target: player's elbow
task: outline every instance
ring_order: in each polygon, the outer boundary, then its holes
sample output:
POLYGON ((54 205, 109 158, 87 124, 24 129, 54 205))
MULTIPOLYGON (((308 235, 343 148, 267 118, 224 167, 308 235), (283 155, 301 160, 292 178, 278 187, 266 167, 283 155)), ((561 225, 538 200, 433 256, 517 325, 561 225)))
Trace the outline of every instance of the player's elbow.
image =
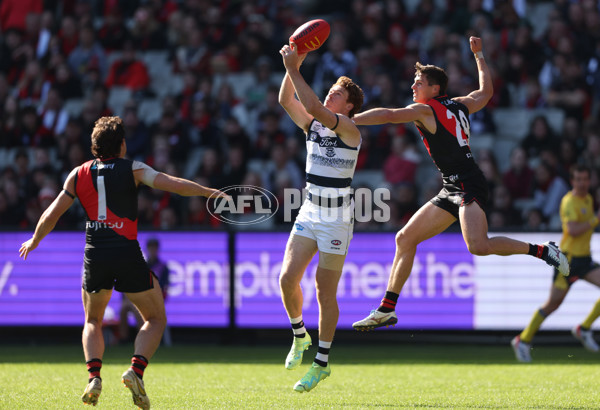
POLYGON ((291 99, 289 98, 284 97, 280 95, 278 101, 281 106, 286 110, 291 107, 291 99))
POLYGON ((482 92, 482 96, 486 104, 490 101, 493 96, 494 93, 493 86, 490 84, 483 88, 482 92))

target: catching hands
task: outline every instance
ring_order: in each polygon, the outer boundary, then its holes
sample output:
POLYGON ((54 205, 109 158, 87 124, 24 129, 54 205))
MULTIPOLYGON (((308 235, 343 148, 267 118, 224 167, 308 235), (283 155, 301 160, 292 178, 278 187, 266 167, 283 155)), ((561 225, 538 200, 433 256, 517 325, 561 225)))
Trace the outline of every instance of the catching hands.
POLYGON ((292 45, 293 46, 285 45, 281 48, 280 53, 282 56, 284 65, 286 70, 293 69, 299 69, 307 54, 299 55, 297 53, 297 47, 293 42, 292 45))

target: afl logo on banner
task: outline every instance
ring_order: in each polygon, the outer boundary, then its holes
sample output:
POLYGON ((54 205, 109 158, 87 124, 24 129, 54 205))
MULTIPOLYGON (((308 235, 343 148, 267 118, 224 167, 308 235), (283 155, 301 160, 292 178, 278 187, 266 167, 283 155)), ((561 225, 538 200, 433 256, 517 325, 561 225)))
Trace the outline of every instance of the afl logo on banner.
POLYGON ((278 201, 274 194, 264 188, 250 185, 236 185, 220 189, 231 196, 227 198, 215 198, 214 194, 208 198, 214 200, 209 202, 207 209, 212 216, 225 223, 240 225, 249 225, 263 222, 272 217, 277 211, 279 207, 278 201))

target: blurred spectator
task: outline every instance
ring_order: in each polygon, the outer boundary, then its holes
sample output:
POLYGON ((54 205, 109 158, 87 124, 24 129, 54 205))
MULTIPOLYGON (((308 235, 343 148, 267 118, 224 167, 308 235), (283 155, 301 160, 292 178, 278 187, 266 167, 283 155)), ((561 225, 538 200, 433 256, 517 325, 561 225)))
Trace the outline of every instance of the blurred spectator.
POLYGON ((232 145, 226 150, 227 156, 227 160, 224 166, 223 173, 222 186, 225 187, 236 185, 240 185, 247 171, 247 160, 245 152, 241 146, 237 145, 232 145))
POLYGON ((115 60, 110 67, 108 76, 104 84, 109 88, 115 86, 123 86, 143 96, 147 93, 150 82, 150 78, 146 66, 144 62, 137 59, 133 41, 127 38, 122 45, 123 49, 120 59, 115 60))
POLYGON ((62 99, 57 88, 50 88, 48 91, 45 103, 38 108, 38 113, 41 118, 41 126, 40 133, 47 142, 44 144, 54 146, 56 137, 64 132, 69 119, 69 116, 67 112, 63 107, 62 99), (50 137, 50 141, 46 140, 50 137))
POLYGON ((136 9, 133 19, 133 24, 131 28, 131 32, 136 50, 157 50, 165 48, 166 44, 165 37, 161 29, 160 23, 156 19, 151 10, 148 6, 144 5, 136 9))
POLYGON ((127 145, 127 151, 130 158, 135 160, 144 161, 149 151, 150 132, 144 123, 139 118, 137 113, 138 109, 135 103, 129 105, 125 107, 123 118, 123 123, 125 131, 125 138, 127 145))
POLYGON ((189 70, 201 74, 209 74, 209 69, 210 53, 208 48, 204 41, 204 38, 201 30, 196 25, 195 20, 187 18, 183 23, 190 26, 185 43, 180 45, 175 52, 176 59, 175 60, 175 71, 184 72, 189 70))
POLYGON ((178 161, 184 161, 187 157, 190 146, 189 137, 187 128, 177 117, 175 111, 169 109, 163 111, 157 127, 154 127, 157 132, 167 137, 167 140, 172 159, 178 161))
POLYGON ((584 151, 582 154, 581 158, 583 162, 592 168, 600 168, 600 132, 590 133, 587 138, 587 143, 584 151))
POLYGON ((548 228, 544 217, 541 210, 537 208, 533 208, 528 211, 526 215, 525 224, 525 231, 536 232, 544 231, 548 228))
POLYGON ((195 196, 187 198, 186 218, 185 223, 186 226, 205 226, 214 228, 220 226, 221 224, 220 220, 212 216, 207 209, 207 199, 204 197, 195 196))
POLYGON ((197 177, 200 177, 209 182, 214 187, 223 187, 222 180, 223 176, 221 162, 218 152, 212 148, 208 148, 204 150, 200 167, 196 174, 197 177))
POLYGON ((50 85, 46 82, 45 75, 40 65, 40 63, 36 60, 30 60, 27 64, 23 73, 22 74, 17 86, 20 104, 25 105, 37 105, 42 98, 42 93, 45 91, 44 88, 50 85))
POLYGON ((491 205, 490 215, 494 213, 498 213, 502 215, 502 220, 503 224, 500 226, 496 226, 497 228, 508 227, 520 227, 522 222, 520 213, 514 206, 508 189, 501 184, 498 184, 491 193, 490 203, 491 205))
POLYGON ((0 4, 0 27, 4 33, 7 29, 15 29, 24 30, 26 26, 26 18, 29 13, 41 13, 43 9, 43 0, 3 0, 0 4))
POLYGON ((5 147, 7 148, 24 145, 21 140, 21 131, 22 127, 21 122, 21 115, 18 104, 17 99, 9 96, 4 102, 3 107, 2 114, 0 117, 0 123, 1 127, 0 132, 0 147, 5 147))
POLYGON ((543 149, 549 149, 557 153, 559 149, 558 140, 554 135, 547 119, 544 115, 537 115, 532 121, 530 125, 529 132, 521 143, 521 145, 526 152, 529 158, 534 158, 538 156, 543 149))
POLYGON ((1 186, 6 199, 6 208, 4 212, 7 221, 9 221, 14 225, 19 225, 22 223, 25 216, 25 210, 22 205, 25 198, 19 193, 19 188, 14 176, 14 172, 7 173, 6 169, 2 177, 1 186))
POLYGON ((158 227, 162 230, 173 230, 177 226, 178 222, 178 218, 176 210, 172 207, 168 206, 159 211, 159 223, 158 227))
POLYGON ((585 82, 582 66, 572 58, 566 61, 564 66, 560 71, 560 76, 551 86, 547 96, 548 105, 561 108, 565 111, 566 115, 574 117, 581 121, 589 115, 589 102, 588 87, 585 82))
POLYGON ((24 42, 23 35, 23 31, 13 28, 6 31, 1 38, 2 42, 0 50, 0 70, 5 73, 8 82, 12 84, 17 82, 21 77, 27 63, 29 61, 33 58, 34 51, 30 45, 24 42))
POLYGON ((45 136, 40 133, 40 119, 37 114, 36 109, 32 106, 27 106, 21 110, 20 117, 21 125, 20 129, 21 133, 19 137, 19 144, 25 146, 42 146, 47 147, 53 145, 54 141, 52 136, 45 136))
POLYGON ((286 137, 280 128, 280 114, 273 110, 262 113, 259 119, 258 133, 255 142, 254 148, 252 152, 253 154, 253 158, 264 159, 270 158, 271 148, 274 144, 280 144, 284 143, 286 137))
POLYGON ((331 84, 335 83, 340 76, 347 76, 354 79, 356 73, 357 61, 353 53, 347 49, 346 41, 341 33, 332 32, 326 44, 327 50, 322 56, 316 70, 313 85, 316 95, 323 98, 328 91, 331 84))
POLYGON ((561 198, 568 192, 569 188, 567 183, 561 178, 556 175, 554 170, 545 162, 540 162, 535 171, 534 203, 536 207, 540 209, 543 216, 549 220, 551 229, 560 229, 560 219, 558 213, 561 198))
POLYGON ((510 158, 510 167, 503 175, 502 180, 503 184, 507 189, 510 195, 514 199, 522 199, 531 197, 533 188, 534 174, 533 170, 529 167, 526 152, 522 147, 517 146, 512 150, 510 158))
POLYGON ((107 60, 104 52, 101 46, 96 42, 94 29, 90 26, 83 26, 79 33, 79 43, 68 56, 69 65, 73 71, 83 83, 89 86, 96 83, 98 74, 102 79, 106 75, 107 67, 107 60))
POLYGON ((103 85, 98 84, 93 88, 91 98, 95 103, 99 112, 99 116, 110 116, 114 115, 112 110, 108 104, 109 90, 103 85))
POLYGON ((392 139, 392 143, 390 155, 386 158, 383 166, 383 170, 386 181, 393 184, 404 183, 414 183, 417 168, 421 159, 419 154, 416 150, 416 147, 408 141, 406 135, 402 134, 396 134, 392 139))
POLYGON ((103 48, 107 51, 110 52, 117 50, 121 50, 128 36, 128 31, 125 25, 122 12, 117 4, 112 6, 109 12, 105 14, 103 23, 98 32, 98 39, 103 48))
POLYGON ((267 190, 274 191, 277 184, 277 179, 283 175, 287 178, 287 182, 290 188, 302 189, 304 182, 302 173, 295 162, 291 161, 287 154, 287 152, 284 144, 278 143, 271 146, 270 161, 267 162, 263 172, 263 185, 267 190))
POLYGON ((494 191, 495 187, 501 184, 501 176, 499 172, 496 159, 494 155, 490 150, 486 149, 480 149, 477 153, 476 158, 479 166, 486 179, 488 185, 488 189, 490 194, 494 191))
POLYGON ((215 122, 215 117, 206 100, 202 99, 200 100, 195 100, 192 105, 190 119, 190 128, 189 138, 194 145, 205 147, 210 147, 219 150, 221 143, 220 139, 218 138, 217 125, 215 122))
POLYGON ((393 188, 393 201, 390 205, 396 210, 396 221, 398 224, 398 228, 402 228, 419 209, 416 186, 412 183, 401 183, 393 188))
POLYGON ((75 77, 73 75, 68 65, 64 61, 55 68, 55 76, 53 86, 59 93, 63 100, 67 100, 73 98, 81 98, 83 95, 80 81, 75 77))
POLYGON ((79 43, 79 38, 80 34, 78 30, 76 21, 73 17, 69 15, 65 15, 61 21, 61 25, 60 29, 58 33, 58 38, 60 42, 61 51, 63 56, 69 56, 79 43))

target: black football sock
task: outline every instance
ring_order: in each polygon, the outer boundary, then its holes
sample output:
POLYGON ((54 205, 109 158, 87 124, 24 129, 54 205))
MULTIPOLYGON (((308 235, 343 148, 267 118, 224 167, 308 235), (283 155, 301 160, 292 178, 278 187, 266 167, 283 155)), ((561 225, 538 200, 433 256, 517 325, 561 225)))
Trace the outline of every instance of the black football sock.
POLYGON ((89 377, 88 382, 91 382, 94 378, 98 378, 101 379, 100 374, 101 369, 102 365, 102 360, 100 359, 95 358, 86 362, 87 369, 89 373, 89 377))
POLYGON ((380 306, 376 310, 383 313, 388 313, 394 311, 396 306, 399 295, 399 294, 390 291, 386 291, 386 293, 384 297, 381 302, 380 306))

